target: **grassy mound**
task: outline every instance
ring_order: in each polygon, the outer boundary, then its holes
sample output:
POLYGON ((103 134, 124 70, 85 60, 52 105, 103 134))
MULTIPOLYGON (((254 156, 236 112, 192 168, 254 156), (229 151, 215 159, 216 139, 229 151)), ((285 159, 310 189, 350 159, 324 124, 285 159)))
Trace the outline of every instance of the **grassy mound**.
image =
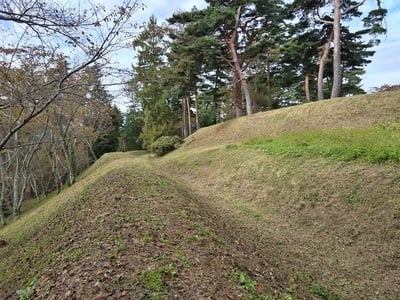
POLYGON ((0 298, 17 299, 167 299, 173 297, 183 299, 218 298, 253 299, 400 299, 399 271, 400 261, 400 197, 399 138, 400 92, 394 92, 325 101, 253 115, 199 130, 178 149, 160 158, 141 152, 107 154, 83 174, 75 185, 43 203, 40 207, 24 215, 21 220, 0 230, 0 240, 7 240, 7 245, 0 248, 0 298))

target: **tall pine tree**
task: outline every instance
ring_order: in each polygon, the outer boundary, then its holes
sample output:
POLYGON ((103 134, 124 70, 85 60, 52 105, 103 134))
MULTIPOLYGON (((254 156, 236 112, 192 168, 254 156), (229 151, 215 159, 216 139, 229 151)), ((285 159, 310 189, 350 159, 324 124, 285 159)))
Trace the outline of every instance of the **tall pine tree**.
POLYGON ((165 86, 166 85, 167 53, 169 46, 166 40, 167 28, 158 25, 155 17, 151 16, 144 29, 132 43, 133 47, 137 51, 136 64, 133 68, 134 74, 129 89, 134 94, 135 100, 139 102, 144 114, 144 125, 141 137, 143 141, 143 147, 148 148, 153 141, 164 135, 170 135, 174 133, 174 125, 176 121, 176 113, 171 109, 169 93, 165 86))

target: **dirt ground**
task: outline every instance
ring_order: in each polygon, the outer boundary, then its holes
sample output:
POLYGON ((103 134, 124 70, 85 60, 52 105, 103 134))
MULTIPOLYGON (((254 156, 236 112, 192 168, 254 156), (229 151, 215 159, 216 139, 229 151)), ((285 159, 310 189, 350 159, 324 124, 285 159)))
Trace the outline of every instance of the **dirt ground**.
MULTIPOLYGON (((235 229, 230 227, 223 217, 215 215, 203 207, 190 193, 179 188, 167 179, 147 169, 138 169, 134 167, 115 170, 88 187, 84 193, 68 207, 53 218, 48 227, 19 249, 24 260, 17 262, 26 266, 20 270, 28 270, 35 278, 33 299, 246 299, 274 293, 280 290, 280 282, 274 271, 274 265, 254 249, 249 249, 241 242, 245 237, 234 234, 235 229), (30 255, 24 258, 23 253, 29 251, 30 255)), ((29 292, 29 286, 16 278, 14 283, 0 290, 0 299, 17 299, 16 288, 23 292, 29 292)), ((26 274, 20 274, 20 278, 26 278, 26 274)))

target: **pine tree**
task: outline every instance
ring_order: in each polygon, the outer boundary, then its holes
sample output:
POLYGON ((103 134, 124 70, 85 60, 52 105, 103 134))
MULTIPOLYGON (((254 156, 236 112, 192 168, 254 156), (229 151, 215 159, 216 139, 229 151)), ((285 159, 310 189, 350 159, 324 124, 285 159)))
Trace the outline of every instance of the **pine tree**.
POLYGON ((169 91, 165 89, 166 81, 166 75, 167 65, 166 50, 169 46, 165 38, 168 29, 158 25, 155 17, 151 16, 144 29, 132 43, 134 48, 137 52, 137 62, 133 69, 134 73, 129 89, 134 95, 137 101, 139 102, 144 114, 144 127, 141 137, 143 141, 143 147, 147 148, 158 138, 164 135, 170 135, 174 133, 174 124, 176 120, 176 115, 172 110, 170 104, 169 91))
MULTIPOLYGON (((359 9, 366 1, 334 0, 330 0, 322 1, 318 0, 304 1, 297 0, 288 6, 288 9, 292 18, 297 17, 298 21, 294 26, 295 39, 302 40, 298 37, 310 36, 310 32, 320 31, 319 48, 320 52, 319 56, 318 83, 318 100, 325 98, 326 91, 323 85, 326 82, 331 91, 330 98, 361 92, 363 91, 359 88, 360 77, 363 73, 363 66, 369 62, 368 57, 372 56, 374 52, 369 50, 373 45, 379 44, 379 40, 375 37, 387 31, 382 25, 385 16, 387 12, 381 6, 379 1, 377 1, 377 9, 370 11, 367 17, 363 18, 364 26, 362 30, 351 32, 349 22, 357 18, 360 18, 362 14, 359 9), (373 37, 371 41, 365 41, 365 36, 369 34, 373 37), (331 54, 331 46, 333 46, 333 50, 331 54)), ((307 48, 306 43, 300 44, 303 49, 307 48)))
POLYGON ((210 75, 217 73, 216 69, 218 58, 221 54, 218 38, 210 34, 210 27, 202 26, 201 22, 196 22, 203 12, 194 9, 190 12, 179 13, 173 16, 168 20, 170 24, 171 51, 168 56, 170 69, 170 77, 175 94, 181 103, 183 137, 189 135, 192 130, 191 117, 194 110, 194 127, 196 130, 200 128, 202 119, 199 98, 199 94, 211 89, 209 85, 204 82, 208 81, 213 87, 218 77, 210 75), (194 107, 191 106, 194 101, 194 107))
POLYGON ((224 1, 208 0, 209 6, 203 10, 190 13, 182 13, 174 15, 169 22, 184 24, 185 32, 193 36, 197 39, 206 38, 212 39, 218 43, 217 51, 214 56, 219 62, 219 66, 213 70, 227 70, 231 77, 231 86, 233 98, 233 102, 236 109, 236 116, 238 117, 245 113, 251 114, 254 106, 252 102, 249 84, 248 83, 252 75, 253 62, 258 60, 262 56, 268 56, 268 52, 277 48, 277 41, 276 36, 282 33, 279 29, 283 22, 282 15, 283 2, 279 0, 275 0, 265 1, 266 0, 252 1, 245 0, 237 1, 224 1), (242 95, 244 95, 245 101, 245 109, 243 106, 242 95))

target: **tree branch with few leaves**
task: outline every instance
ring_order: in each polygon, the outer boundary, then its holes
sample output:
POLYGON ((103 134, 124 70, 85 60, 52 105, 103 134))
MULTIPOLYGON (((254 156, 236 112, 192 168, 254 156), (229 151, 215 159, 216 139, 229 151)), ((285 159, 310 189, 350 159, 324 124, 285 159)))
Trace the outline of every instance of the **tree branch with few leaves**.
POLYGON ((8 93, 3 95, 0 104, 0 110, 9 116, 8 128, 5 128, 6 124, 1 124, 3 128, 0 138, 0 151, 4 148, 11 137, 44 111, 65 92, 72 88, 68 83, 70 78, 92 65, 105 58, 113 51, 120 47, 124 37, 125 28, 133 25, 131 19, 134 13, 143 6, 136 0, 127 0, 119 7, 108 13, 101 7, 89 3, 88 8, 77 8, 62 6, 58 4, 53 5, 44 1, 6 0, 0 3, 0 20, 19 26, 23 28, 23 37, 18 37, 19 31, 14 31, 14 38, 19 39, 18 48, 9 48, 5 51, 9 45, 0 48, 3 58, 5 68, 0 68, 0 76, 6 79, 10 72, 18 73, 21 68, 21 63, 15 59, 15 52, 23 59, 25 49, 42 46, 53 51, 48 57, 48 61, 43 61, 41 65, 37 65, 32 71, 33 76, 39 76, 39 78, 31 78, 32 82, 43 80, 44 84, 33 85, 31 90, 21 92, 19 86, 11 87, 8 93), (47 80, 50 66, 54 65, 54 59, 58 54, 70 58, 72 63, 53 79, 47 80), (76 56, 72 59, 62 52, 62 44, 67 45, 76 56), (33 103, 31 95, 41 95, 33 103), (17 114, 8 112, 17 110, 17 114), (17 95, 21 95, 18 100, 17 95))

